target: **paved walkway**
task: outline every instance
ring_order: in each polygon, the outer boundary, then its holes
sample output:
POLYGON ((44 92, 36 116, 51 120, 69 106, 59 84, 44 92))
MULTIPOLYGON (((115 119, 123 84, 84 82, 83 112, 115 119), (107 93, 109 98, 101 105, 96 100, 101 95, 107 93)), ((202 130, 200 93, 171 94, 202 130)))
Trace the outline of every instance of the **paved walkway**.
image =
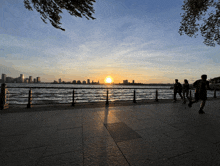
POLYGON ((220 100, 207 101, 205 109, 206 114, 198 115, 199 103, 195 104, 192 108, 188 108, 187 105, 183 105, 179 102, 175 103, 161 104, 151 104, 145 105, 95 108, 73 109, 49 111, 25 112, 2 114, 0 116, 0 166, 21 166, 78 165, 98 165, 102 166, 109 165, 113 166, 117 165, 121 166, 134 165, 140 166, 145 165, 159 165, 163 166, 182 165, 205 165, 207 166, 220 165, 220 100))

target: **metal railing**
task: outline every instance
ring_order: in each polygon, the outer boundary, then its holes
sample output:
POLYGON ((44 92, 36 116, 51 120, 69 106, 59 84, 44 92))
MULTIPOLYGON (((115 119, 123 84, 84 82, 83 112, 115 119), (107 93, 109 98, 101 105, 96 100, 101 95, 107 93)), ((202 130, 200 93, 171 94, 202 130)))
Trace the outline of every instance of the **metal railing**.
MULTIPOLYGON (((122 100, 127 101, 131 101, 135 103, 140 100, 149 99, 148 96, 151 96, 157 103, 159 100, 159 90, 166 90, 170 92, 169 95, 174 96, 169 99, 172 99, 175 96, 172 93, 174 89, 164 88, 133 88, 135 87, 125 88, 106 87, 104 88, 89 88, 83 87, 85 88, 73 87, 70 88, 66 87, 7 87, 6 84, 1 84, 1 93, 0 97, 1 97, 0 103, 1 109, 7 108, 11 105, 27 105, 27 108, 31 108, 33 104, 34 105, 62 104, 71 104, 73 107, 76 103, 91 102, 104 102, 108 106, 110 101, 120 101, 122 100), (116 91, 121 89, 120 93, 116 91)), ((216 98, 216 90, 214 90, 214 98, 216 98)), ((190 98, 192 98, 191 91, 190 89, 190 98)))

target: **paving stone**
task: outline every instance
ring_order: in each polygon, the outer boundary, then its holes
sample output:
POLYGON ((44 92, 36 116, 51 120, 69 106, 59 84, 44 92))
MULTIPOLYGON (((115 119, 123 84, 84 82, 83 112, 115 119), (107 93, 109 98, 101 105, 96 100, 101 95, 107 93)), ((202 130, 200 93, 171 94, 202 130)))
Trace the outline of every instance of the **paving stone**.
POLYGON ((114 146, 116 145, 112 137, 110 136, 104 136, 100 137, 93 137, 85 138, 83 139, 83 143, 84 149, 88 147, 101 147, 114 146))
POLYGON ((114 146, 110 146, 102 147, 104 146, 90 147, 86 147, 84 150, 84 165, 89 166, 89 165, 93 166, 93 165, 97 166, 101 165, 120 166, 127 166, 129 165, 124 157, 121 152, 116 145, 114 146))
POLYGON ((155 147, 152 146, 146 142, 141 138, 137 138, 139 139, 135 139, 121 142, 117 143, 118 146, 128 161, 131 165, 144 165, 144 163, 148 160, 155 160, 160 158, 158 152, 155 147))
POLYGON ((68 144, 60 145, 56 145, 48 146, 45 151, 43 155, 44 157, 49 156, 60 154, 67 153, 75 151, 80 152, 80 151, 82 152, 83 150, 82 141, 80 142, 78 142, 74 144, 68 144))
POLYGON ((38 160, 39 160, 46 148, 47 147, 40 147, 38 148, 27 149, 11 152, 6 152, 2 157, 1 155, 0 165, 3 166, 15 166, 32 165, 36 165, 38 160))
POLYGON ((105 124, 106 127, 112 137, 116 143, 128 140, 140 138, 142 137, 136 132, 130 128, 124 123, 122 122, 118 122, 120 123, 115 123, 105 124))
POLYGON ((20 135, 18 136, 0 136, 0 146, 1 148, 0 153, 2 153, 9 150, 10 149, 14 150, 14 146, 18 144, 16 143, 21 139, 22 139, 24 135, 20 135))
POLYGON ((76 165, 83 166, 83 155, 82 151, 74 151, 72 152, 62 153, 55 155, 54 155, 43 157, 38 161, 37 166, 46 166, 51 165, 55 166, 66 165, 76 165))
POLYGON ((83 125, 83 135, 84 139, 87 139, 93 137, 99 137, 106 136, 110 136, 107 130, 103 124, 104 123, 100 123, 97 125, 83 125))

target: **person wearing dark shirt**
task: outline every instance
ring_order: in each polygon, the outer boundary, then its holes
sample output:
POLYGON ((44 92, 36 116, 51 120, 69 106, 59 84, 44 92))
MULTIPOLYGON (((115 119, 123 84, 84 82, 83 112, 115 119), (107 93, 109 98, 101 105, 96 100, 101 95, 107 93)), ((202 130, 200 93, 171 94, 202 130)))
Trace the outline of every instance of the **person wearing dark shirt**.
POLYGON ((183 104, 186 104, 186 98, 190 101, 188 94, 189 96, 189 84, 187 79, 184 80, 183 89, 183 101, 184 99, 183 104))
POLYGON ((207 75, 202 75, 201 78, 203 79, 199 80, 198 80, 193 83, 193 87, 195 87, 195 99, 194 101, 190 101, 188 105, 190 107, 192 107, 192 105, 200 100, 202 100, 202 102, 200 106, 199 114, 204 114, 205 112, 203 110, 204 107, 207 99, 207 90, 210 89, 209 86, 209 81, 205 80, 207 79, 207 75))
POLYGON ((178 81, 178 79, 175 79, 174 90, 174 102, 178 101, 177 100, 176 97, 177 92, 180 96, 182 100, 183 98, 181 92, 182 94, 182 86, 178 81))

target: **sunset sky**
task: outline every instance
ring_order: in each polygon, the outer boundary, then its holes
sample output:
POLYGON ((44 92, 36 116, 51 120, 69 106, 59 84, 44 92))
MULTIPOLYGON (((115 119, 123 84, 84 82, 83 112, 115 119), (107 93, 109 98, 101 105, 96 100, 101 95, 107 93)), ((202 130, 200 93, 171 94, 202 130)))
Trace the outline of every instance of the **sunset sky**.
POLYGON ((190 84, 195 80, 200 78, 201 74, 207 74, 209 78, 220 76, 220 48, 218 44, 216 47, 209 47, 203 44, 203 40, 200 36, 196 38, 191 38, 185 35, 181 37, 178 32, 181 20, 180 13, 183 0, 96 0, 94 6, 95 12, 94 16, 97 20, 88 20, 85 18, 78 18, 71 16, 65 11, 62 16, 62 26, 66 31, 55 29, 52 25, 43 23, 39 14, 35 11, 29 11, 24 7, 23 0, 1 0, 0 5, 0 74, 4 73, 8 76, 17 77, 21 74, 25 76, 41 77, 41 81, 46 82, 51 82, 60 78, 65 81, 79 80, 83 81, 88 79, 103 82, 107 76, 111 76, 115 83, 122 82, 126 79, 130 82, 132 81, 144 83, 173 83, 177 77, 182 83, 184 79, 188 79, 190 84))

